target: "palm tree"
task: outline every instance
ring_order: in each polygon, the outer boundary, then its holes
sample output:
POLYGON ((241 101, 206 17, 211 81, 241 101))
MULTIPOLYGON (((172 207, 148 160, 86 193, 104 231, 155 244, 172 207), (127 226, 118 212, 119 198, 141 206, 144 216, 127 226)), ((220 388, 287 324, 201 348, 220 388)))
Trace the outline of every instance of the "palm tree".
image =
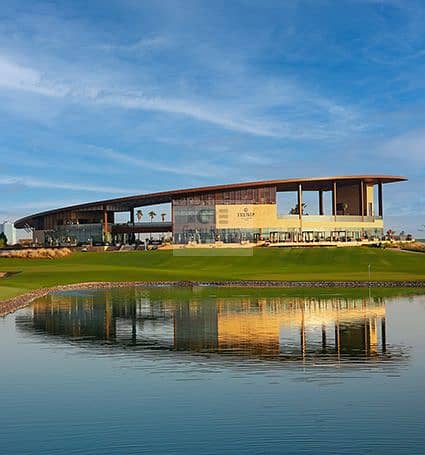
MULTIPOLYGON (((295 204, 297 205, 289 211, 289 214, 294 215, 298 215, 299 213, 299 204, 295 204)), ((301 204, 302 212, 303 214, 307 214, 305 213, 304 212, 307 206, 306 202, 301 204)))
POLYGON ((161 216, 162 222, 165 222, 166 213, 161 213, 161 216))
POLYGON ((148 214, 151 219, 151 223, 156 215, 157 215, 156 212, 154 212, 153 210, 148 213, 148 214))
POLYGON ((137 210, 136 215, 139 222, 140 222, 143 216, 143 214, 142 210, 138 209, 140 210, 137 210))

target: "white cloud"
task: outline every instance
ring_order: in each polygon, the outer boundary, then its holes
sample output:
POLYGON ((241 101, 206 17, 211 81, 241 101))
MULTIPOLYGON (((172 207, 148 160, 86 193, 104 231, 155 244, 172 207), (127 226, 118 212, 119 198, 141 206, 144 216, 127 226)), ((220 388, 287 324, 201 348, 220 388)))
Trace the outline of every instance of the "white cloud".
MULTIPOLYGON (((118 89, 111 89, 95 82, 84 82, 84 73, 80 78, 78 83, 72 85, 53 78, 31 67, 20 65, 0 55, 0 89, 25 91, 49 97, 68 99, 74 102, 111 105, 125 109, 151 111, 183 116, 222 127, 229 130, 259 136, 279 138, 304 139, 319 139, 340 136, 344 128, 356 129, 353 113, 348 109, 322 97, 304 93, 291 87, 292 96, 287 95, 288 87, 273 87, 272 92, 261 86, 262 82, 258 81, 261 96, 251 97, 251 101, 245 100, 242 93, 242 99, 230 100, 226 98, 220 100, 212 99, 195 99, 161 96, 153 96, 124 88, 118 89), (263 112, 270 107, 275 106, 282 101, 287 112, 278 119, 263 112), (308 118, 309 113, 329 118, 322 121, 314 121, 308 118), (304 99, 302 104, 299 99, 304 99)), ((259 90, 251 87, 251 94, 259 90)))
POLYGON ((66 207, 81 204, 87 202, 82 200, 65 200, 47 201, 45 200, 41 201, 37 200, 37 201, 28 202, 24 204, 13 204, 13 208, 16 210, 47 210, 54 209, 60 207, 66 207))
POLYGON ((2 162, 15 166, 19 166, 20 171, 24 168, 33 168, 47 170, 56 169, 60 169, 73 172, 77 169, 79 174, 98 174, 103 175, 124 174, 126 170, 111 164, 103 163, 89 163, 84 159, 84 155, 75 150, 72 151, 72 160, 63 160, 62 155, 59 154, 49 157, 46 152, 40 153, 38 149, 28 151, 16 150, 9 147, 7 148, 0 146, 0 153, 2 156, 2 162), (78 159, 77 154, 83 155, 78 159))
POLYGON ((143 158, 139 158, 109 149, 95 147, 96 150, 100 150, 100 152, 104 158, 108 158, 120 164, 127 164, 145 169, 149 169, 161 172, 170 173, 180 175, 188 175, 202 177, 221 176, 227 169, 221 166, 215 165, 206 161, 196 161, 183 165, 179 164, 175 160, 173 165, 167 165, 153 159, 149 160, 143 158))
POLYGON ((40 83, 40 75, 34 70, 30 68, 24 67, 12 62, 8 61, 2 57, 0 60, 0 85, 5 87, 14 88, 22 88, 28 86, 35 86, 40 83))
POLYGON ((425 130, 415 130, 392 138, 381 145, 378 150, 383 157, 389 157, 404 161, 425 167, 425 130))
POLYGON ((140 193, 140 189, 123 189, 122 187, 118 187, 95 185, 90 185, 77 183, 63 182, 58 182, 30 177, 6 176, 0 176, 0 185, 9 185, 15 188, 33 188, 58 189, 76 191, 85 191, 99 193, 121 194, 125 195, 132 194, 136 194, 140 193))
POLYGON ((50 81, 44 80, 40 72, 30 67, 20 65, 5 58, 0 55, 0 88, 27 91, 47 96, 61 97, 66 95, 68 93, 68 89, 64 86, 50 81))
POLYGON ((127 95, 123 94, 108 94, 104 93, 95 98, 97 102, 118 106, 129 109, 137 109, 162 112, 173 114, 183 115, 197 120, 221 126, 230 130, 261 136, 282 137, 289 135, 290 131, 285 131, 284 122, 279 125, 274 125, 269 122, 247 119, 237 113, 229 114, 225 108, 219 108, 207 107, 201 103, 195 103, 182 99, 178 99, 158 97, 152 97, 134 94, 127 95))
POLYGON ((159 35, 153 36, 147 38, 143 38, 137 41, 126 44, 104 44, 97 47, 103 50, 108 51, 140 52, 142 53, 162 48, 168 45, 170 41, 167 37, 159 35))

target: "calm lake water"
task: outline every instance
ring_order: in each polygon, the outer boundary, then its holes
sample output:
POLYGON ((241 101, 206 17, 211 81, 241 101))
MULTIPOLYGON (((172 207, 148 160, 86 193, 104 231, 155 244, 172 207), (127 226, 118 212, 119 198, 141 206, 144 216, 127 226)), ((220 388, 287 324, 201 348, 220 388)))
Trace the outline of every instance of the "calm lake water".
POLYGON ((198 289, 183 290, 133 288, 110 290, 93 290, 55 294, 36 301, 32 306, 0 319, 0 454, 49 453, 103 454, 107 453, 228 454, 362 453, 403 454, 425 453, 425 296, 383 298, 379 297, 348 298, 336 294, 318 297, 291 297, 279 295, 279 291, 198 289))

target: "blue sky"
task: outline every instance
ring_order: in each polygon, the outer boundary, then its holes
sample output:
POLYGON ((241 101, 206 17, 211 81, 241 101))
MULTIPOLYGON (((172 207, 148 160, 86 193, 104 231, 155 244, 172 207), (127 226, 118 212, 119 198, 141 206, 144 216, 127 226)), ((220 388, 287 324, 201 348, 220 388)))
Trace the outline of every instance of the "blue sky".
POLYGON ((425 76, 425 3, 401 0, 303 1, 133 1, 17 1, 1 0, 0 31, 0 220, 70 204, 124 195, 211 184, 275 178, 384 173, 408 176, 410 182, 385 186, 386 216, 392 227, 414 231, 425 222, 425 76))

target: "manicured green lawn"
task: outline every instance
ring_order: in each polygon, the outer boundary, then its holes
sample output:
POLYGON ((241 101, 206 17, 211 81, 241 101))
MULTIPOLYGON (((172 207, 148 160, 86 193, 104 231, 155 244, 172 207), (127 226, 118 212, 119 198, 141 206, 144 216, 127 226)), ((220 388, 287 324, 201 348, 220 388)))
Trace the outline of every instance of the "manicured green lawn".
POLYGON ((255 249, 252 256, 232 256, 231 250, 205 250, 196 252, 197 256, 175 256, 172 251, 91 253, 77 253, 65 258, 52 260, 0 259, 0 271, 19 272, 0 281, 0 300, 37 288, 62 284, 95 281, 172 280, 252 280, 256 279, 299 280, 368 280, 368 264, 371 264, 371 280, 425 280, 425 254, 362 247, 360 248, 329 248, 255 249))

